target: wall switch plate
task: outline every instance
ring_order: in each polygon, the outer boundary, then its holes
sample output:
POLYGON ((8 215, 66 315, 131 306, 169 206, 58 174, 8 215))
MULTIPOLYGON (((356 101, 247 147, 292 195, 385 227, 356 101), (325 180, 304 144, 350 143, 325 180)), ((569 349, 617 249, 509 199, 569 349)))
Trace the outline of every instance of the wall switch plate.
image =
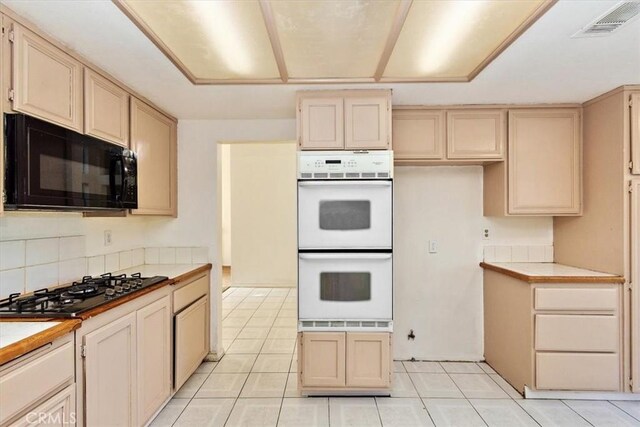
POLYGON ((104 233, 104 245, 106 246, 110 246, 112 243, 112 231, 110 230, 105 230, 104 233))
POLYGON ((438 248, 437 241, 434 240, 430 240, 429 243, 429 253, 434 253, 434 254, 438 252, 438 248))

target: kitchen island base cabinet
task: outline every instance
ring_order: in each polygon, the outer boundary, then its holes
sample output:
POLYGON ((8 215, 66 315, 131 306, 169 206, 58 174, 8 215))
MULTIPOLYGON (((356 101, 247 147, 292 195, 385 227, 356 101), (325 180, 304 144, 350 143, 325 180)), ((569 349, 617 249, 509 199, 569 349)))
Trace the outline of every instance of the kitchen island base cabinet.
POLYGON ((387 394, 391 383, 390 332, 301 332, 299 336, 299 386, 304 394, 322 393, 331 394, 368 393, 387 394))

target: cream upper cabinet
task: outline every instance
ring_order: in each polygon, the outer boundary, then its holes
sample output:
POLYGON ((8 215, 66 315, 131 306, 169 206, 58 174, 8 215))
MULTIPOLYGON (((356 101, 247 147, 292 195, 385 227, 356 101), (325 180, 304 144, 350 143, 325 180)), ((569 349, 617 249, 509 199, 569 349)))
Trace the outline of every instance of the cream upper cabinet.
POLYGON ((494 109, 479 109, 475 110, 447 110, 447 159, 489 159, 500 160, 504 158, 504 152, 506 136, 506 110, 494 109))
POLYGON ((445 115, 444 111, 438 110, 417 110, 394 110, 392 115, 393 119, 393 148, 395 160, 412 160, 431 159, 436 160, 443 159, 445 155, 445 115))
MULTIPOLYGON (((640 178, 636 178, 631 181, 630 189, 631 191, 631 216, 630 220, 631 232, 631 278, 630 282, 637 284, 640 279, 640 178)), ((631 313, 633 325, 640 325, 640 293, 632 291, 631 295, 633 299, 631 313)), ((640 355, 640 330, 632 327, 631 332, 633 335, 632 340, 632 354, 640 355)), ((640 373, 640 358, 636 356, 632 362, 632 372, 634 377, 640 373)), ((636 392, 640 391, 640 381, 633 381, 633 391, 636 392)))
POLYGON ((85 425, 90 426, 133 426, 138 424, 136 420, 136 313, 131 313, 84 336, 85 354, 85 425))
POLYGON ((345 126, 345 148, 348 150, 366 150, 371 149, 378 150, 383 150, 390 149, 391 144, 390 137, 390 99, 386 96, 380 96, 378 97, 346 97, 344 106, 345 126))
POLYGON ((631 124, 631 144, 632 166, 631 168, 632 174, 640 174, 640 93, 632 93, 630 97, 631 107, 630 106, 631 112, 630 118, 631 124))
POLYGON ((299 92, 297 98, 297 129, 299 148, 303 150, 385 150, 391 148, 391 92, 387 90, 376 90, 366 91, 346 90, 344 91, 319 91, 299 92))
POLYGON ((132 214, 177 216, 177 163, 176 122, 172 120, 138 99, 131 97, 131 137, 130 141, 131 149, 136 153, 138 161, 138 209, 132 210, 132 214))
POLYGON ((169 397, 171 393, 171 356, 172 352, 171 339, 171 302, 169 294, 137 311, 136 316, 137 362, 138 406, 138 424, 145 425, 169 397))
POLYGON ((82 65, 77 61, 39 36, 17 24, 13 24, 13 109, 80 132, 83 132, 82 85, 82 65))
POLYGON ((385 388, 390 385, 390 333, 347 333, 346 354, 346 383, 347 387, 358 387, 385 388))
POLYGON ((344 148, 344 102, 342 97, 332 97, 330 98, 304 98, 300 100, 299 111, 299 144, 301 149, 306 150, 339 150, 344 148))
POLYGON ((85 112, 84 133, 127 147, 129 146, 129 94, 123 89, 89 68, 84 68, 84 102, 85 112))
POLYGON ((582 209, 581 196, 581 117, 579 109, 526 109, 509 111, 508 189, 508 214, 525 215, 579 215, 582 209))
POLYGON ((302 333, 302 349, 303 353, 301 367, 302 387, 322 387, 326 388, 345 387, 345 337, 347 335, 343 332, 311 332, 313 333, 302 333))

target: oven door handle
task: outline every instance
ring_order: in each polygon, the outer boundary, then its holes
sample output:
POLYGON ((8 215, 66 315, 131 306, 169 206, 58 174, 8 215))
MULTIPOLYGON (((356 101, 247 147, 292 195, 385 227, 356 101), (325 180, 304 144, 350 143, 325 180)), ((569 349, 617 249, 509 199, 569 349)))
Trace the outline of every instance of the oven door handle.
POLYGON ((386 259, 392 259, 392 253, 302 253, 298 255, 300 259, 319 260, 351 259, 381 260, 386 259))
POLYGON ((364 180, 360 181, 299 181, 298 184, 299 187, 308 187, 331 186, 359 186, 368 187, 389 187, 392 185, 391 181, 385 180, 372 180, 370 181, 364 180))

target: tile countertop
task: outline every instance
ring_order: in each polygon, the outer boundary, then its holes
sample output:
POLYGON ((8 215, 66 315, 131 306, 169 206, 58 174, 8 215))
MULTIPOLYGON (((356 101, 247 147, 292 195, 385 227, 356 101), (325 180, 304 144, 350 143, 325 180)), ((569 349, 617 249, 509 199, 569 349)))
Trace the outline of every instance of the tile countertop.
POLYGON ((625 283, 624 277, 612 274, 578 268, 555 263, 517 263, 507 262, 503 263, 495 262, 483 262, 479 265, 485 269, 494 271, 511 276, 530 283, 625 283))
POLYGON ((0 322, 0 365, 16 358, 71 332, 79 327, 82 322, 78 319, 66 319, 58 321, 6 321, 0 322))

